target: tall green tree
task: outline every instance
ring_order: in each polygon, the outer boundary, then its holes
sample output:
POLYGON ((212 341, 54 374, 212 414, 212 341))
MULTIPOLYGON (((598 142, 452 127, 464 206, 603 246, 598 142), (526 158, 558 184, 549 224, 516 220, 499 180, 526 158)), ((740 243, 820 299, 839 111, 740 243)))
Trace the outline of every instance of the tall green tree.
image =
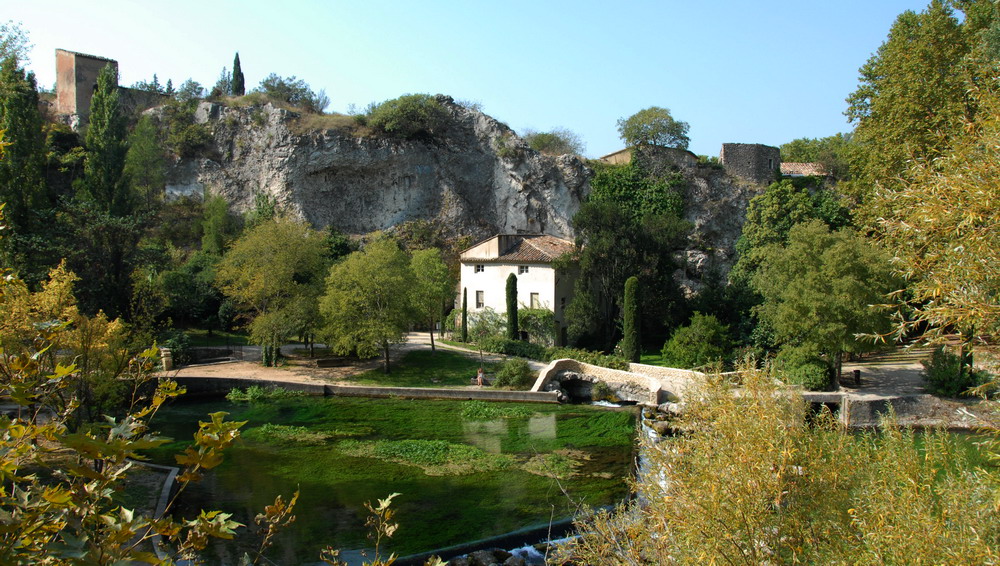
POLYGON ((411 260, 411 265, 416 281, 416 285, 414 289, 415 299, 415 305, 422 315, 424 321, 428 322, 431 341, 431 350, 435 351, 434 336, 434 324, 440 321, 446 304, 454 305, 454 289, 455 283, 441 255, 441 251, 437 247, 414 251, 411 260))
POLYGON ((519 338, 518 325, 517 275, 510 273, 506 281, 505 293, 506 303, 506 336, 508 340, 516 340, 519 338))
POLYGON ((327 265, 324 234, 310 228, 306 223, 286 218, 278 218, 255 226, 234 242, 217 267, 216 283, 224 294, 244 309, 251 319, 249 324, 251 339, 263 348, 265 365, 272 365, 276 360, 279 346, 290 338, 314 333, 318 325, 317 299, 322 291, 327 265))
POLYGON ((127 122, 119 103, 118 76, 115 66, 109 64, 100 71, 95 92, 91 101, 90 117, 85 140, 87 152, 84 168, 83 196, 100 210, 114 216, 125 216, 132 212, 136 203, 124 174, 127 149, 127 122))
POLYGON ((235 55, 234 59, 231 83, 231 92, 233 96, 243 96, 245 93, 245 79, 242 71, 241 64, 238 52, 235 55))
POLYGON ((229 243, 233 241, 239 233, 239 219, 230 212, 227 200, 219 195, 211 195, 205 201, 203 207, 203 218, 202 223, 203 233, 201 242, 203 251, 212 255, 221 256, 229 243))
POLYGON ((5 130, 8 143, 5 160, 0 161, 0 202, 6 202, 5 214, 9 226, 17 232, 27 229, 32 210, 49 207, 43 176, 45 152, 45 139, 38 107, 39 100, 34 75, 19 67, 17 58, 12 56, 0 62, 0 129, 5 130))
POLYGON ((851 159, 854 174, 853 191, 865 200, 877 183, 898 188, 897 182, 905 174, 908 160, 933 157, 946 144, 970 109, 966 95, 967 75, 963 70, 963 60, 970 50, 969 37, 951 8, 952 3, 942 0, 933 0, 923 12, 905 11, 896 19, 886 40, 860 70, 860 80, 857 90, 848 97, 847 117, 856 125, 854 136, 857 143, 851 159))
POLYGON ((385 373, 390 373, 390 346, 405 340, 405 335, 410 325, 418 316, 413 304, 414 275, 410 265, 410 259, 392 238, 382 236, 375 239, 360 251, 353 253, 332 267, 326 282, 325 292, 320 301, 320 308, 323 318, 322 335, 332 350, 345 355, 354 354, 367 358, 382 353, 385 373))
POLYGON ((782 344, 793 346, 810 345, 828 356, 828 362, 839 378, 842 354, 875 350, 875 341, 861 337, 887 331, 889 321, 887 313, 873 306, 884 303, 886 293, 894 289, 887 255, 850 227, 833 232, 819 219, 792 226, 785 246, 771 245, 762 256, 762 264, 751 282, 765 300, 757 309, 758 315, 769 324, 782 344))
POLYGON ((651 176, 636 164, 598 168, 591 182, 592 189, 588 199, 572 219, 581 247, 577 255, 560 262, 564 269, 579 269, 573 298, 567 307, 566 318, 569 322, 569 341, 577 345, 610 351, 620 339, 620 324, 625 280, 634 275, 640 278, 640 288, 658 290, 657 296, 647 295, 641 297, 645 336, 663 334, 681 314, 683 299, 673 278, 675 267, 671 254, 680 247, 690 226, 683 219, 682 179, 672 173, 665 176, 651 176))
POLYGON ((690 139, 688 135, 689 127, 688 123, 674 119, 668 109, 657 106, 653 106, 639 111, 628 118, 618 119, 617 126, 621 138, 627 146, 646 145, 674 148, 687 149, 690 139))
POLYGON ((1000 206, 1000 156, 995 149, 1000 146, 1000 94, 992 89, 977 88, 970 93, 982 109, 976 120, 966 122, 963 132, 941 158, 916 163, 903 191, 882 191, 876 194, 881 209, 887 211, 878 225, 878 239, 893 255, 893 268, 907 283, 892 294, 890 302, 898 308, 895 332, 897 338, 918 336, 933 344, 957 332, 968 342, 978 335, 1000 335, 1000 231, 997 224, 997 211, 1000 206))
POLYGON ((128 145, 123 173, 131 186, 131 191, 145 210, 152 210, 161 202, 166 182, 166 163, 163 149, 158 138, 158 130, 150 117, 143 115, 128 138, 128 145))
POLYGON ((641 354, 641 333, 638 290, 639 282, 637 277, 633 276, 626 280, 624 293, 623 324, 622 356, 634 363, 639 363, 641 354))

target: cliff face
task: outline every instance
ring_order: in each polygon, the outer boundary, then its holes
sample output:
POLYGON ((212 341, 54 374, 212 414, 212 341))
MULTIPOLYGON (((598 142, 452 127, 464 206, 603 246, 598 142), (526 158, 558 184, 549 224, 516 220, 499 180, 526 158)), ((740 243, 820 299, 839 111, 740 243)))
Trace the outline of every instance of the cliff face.
MULTIPOLYGON (((452 117, 447 128, 429 140, 400 140, 378 135, 360 135, 347 128, 319 129, 302 125, 298 114, 270 105, 240 108, 202 101, 194 118, 212 132, 210 147, 198 158, 180 158, 168 169, 168 196, 215 194, 225 197, 236 212, 252 208, 257 193, 270 196, 283 210, 320 228, 331 225, 348 234, 362 234, 416 220, 429 220, 445 228, 445 233, 482 239, 498 233, 531 232, 573 238, 571 220, 589 191, 590 170, 575 156, 548 157, 531 150, 507 126, 482 113, 454 103, 448 97, 438 97, 452 117)), ((724 277, 735 261, 735 241, 739 237, 748 202, 764 187, 729 176, 723 168, 698 164, 694 155, 677 149, 648 155, 646 163, 654 173, 678 170, 685 176, 686 218, 694 226, 685 249, 678 252, 677 280, 690 291, 697 291, 709 269, 724 277)))
POLYGON ((208 157, 179 159, 168 171, 168 195, 215 193, 224 196, 235 210, 244 211, 252 207, 256 193, 272 196, 282 209, 319 227, 331 225, 351 235, 389 228, 410 220, 429 220, 443 225, 450 234, 484 237, 503 232, 532 232, 572 238, 570 223, 588 189, 589 170, 576 156, 547 157, 528 149, 509 128, 486 115, 453 103, 449 97, 438 97, 452 117, 448 127, 430 140, 399 140, 381 136, 360 136, 343 129, 297 132, 297 114, 269 105, 251 108, 234 108, 204 101, 197 109, 196 122, 206 124, 213 133, 208 157))

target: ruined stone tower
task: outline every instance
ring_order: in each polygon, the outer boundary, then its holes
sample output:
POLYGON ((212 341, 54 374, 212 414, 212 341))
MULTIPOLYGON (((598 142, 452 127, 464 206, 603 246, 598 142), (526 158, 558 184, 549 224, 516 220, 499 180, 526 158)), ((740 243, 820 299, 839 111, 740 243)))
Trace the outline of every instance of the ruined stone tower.
POLYGON ((720 155, 720 161, 728 173, 736 177, 758 184, 769 184, 774 181, 780 169, 780 152, 778 148, 761 144, 724 143, 720 155))

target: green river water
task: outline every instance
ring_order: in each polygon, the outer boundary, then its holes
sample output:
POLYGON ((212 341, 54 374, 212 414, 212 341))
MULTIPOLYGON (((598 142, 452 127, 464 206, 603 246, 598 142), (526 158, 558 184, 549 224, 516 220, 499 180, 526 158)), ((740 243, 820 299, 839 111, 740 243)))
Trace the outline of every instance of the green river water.
MULTIPOLYGON (((247 421, 240 441, 226 455, 226 461, 183 495, 179 510, 186 516, 202 508, 229 511, 245 525, 280 493, 287 498, 298 488, 300 494, 295 523, 281 533, 267 556, 277 564, 315 563, 322 547, 357 549, 371 546, 366 537, 364 503, 400 493, 393 503, 399 528, 386 550, 405 555, 497 535, 572 515, 579 504, 597 506, 613 504, 627 497, 626 478, 631 474, 635 450, 635 412, 625 409, 614 410, 580 405, 489 404, 449 401, 301 397, 240 405, 225 401, 186 401, 163 409, 154 421, 154 429, 176 441, 151 455, 153 462, 173 464, 172 455, 187 446, 199 420, 216 411, 229 411, 231 420, 247 421), (499 410, 515 413, 503 418, 490 413, 499 410)), ((236 542, 212 545, 204 558, 211 563, 233 564, 255 541, 245 532, 236 542)))

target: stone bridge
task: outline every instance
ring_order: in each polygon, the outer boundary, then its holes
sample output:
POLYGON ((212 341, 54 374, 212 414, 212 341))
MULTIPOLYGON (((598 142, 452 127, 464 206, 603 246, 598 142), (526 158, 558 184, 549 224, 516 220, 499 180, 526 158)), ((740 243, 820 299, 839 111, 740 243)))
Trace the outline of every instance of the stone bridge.
POLYGON ((679 401, 690 387, 705 378, 705 373, 694 371, 631 363, 628 371, 612 369, 588 364, 571 359, 559 359, 552 362, 541 371, 531 391, 535 392, 554 391, 561 392, 561 397, 574 396, 572 392, 585 390, 589 396, 589 389, 594 382, 601 381, 608 385, 622 400, 635 402, 639 404, 656 406, 662 403, 679 401))

